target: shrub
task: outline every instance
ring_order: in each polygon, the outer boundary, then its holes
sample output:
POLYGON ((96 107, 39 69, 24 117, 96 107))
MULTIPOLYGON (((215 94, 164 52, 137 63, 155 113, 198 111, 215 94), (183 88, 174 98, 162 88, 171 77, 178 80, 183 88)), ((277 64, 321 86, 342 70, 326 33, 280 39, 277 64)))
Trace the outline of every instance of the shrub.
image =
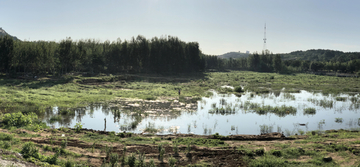
POLYGON ((235 89, 235 92, 240 92, 238 93, 243 92, 244 92, 244 91, 241 86, 237 86, 239 87, 235 87, 234 91, 235 89))
POLYGON ((110 158, 110 162, 112 167, 114 167, 117 162, 118 162, 119 156, 117 153, 111 153, 110 158))
POLYGON ((23 146, 23 147, 20 153, 22 154, 24 158, 34 157, 38 157, 39 151, 38 153, 38 149, 36 149, 35 144, 32 142, 26 142, 23 146))
POLYGON ((174 167, 177 160, 171 156, 168 160, 168 162, 170 167, 174 167))
POLYGON ((67 147, 67 139, 65 139, 61 141, 61 148, 64 149, 67 147))
POLYGON ((3 121, 5 125, 12 126, 20 127, 30 125, 32 124, 35 119, 36 121, 38 117, 37 116, 35 113, 29 113, 28 115, 24 115, 20 112, 16 112, 18 113, 8 113, 3 116, 3 121))
POLYGON ((271 154, 275 156, 280 157, 282 156, 282 154, 280 150, 273 150, 272 149, 271 154))
POLYGON ((256 149, 255 152, 256 155, 260 156, 264 155, 265 151, 264 148, 259 148, 261 149, 256 149))
POLYGON ((81 122, 80 122, 76 123, 76 125, 74 127, 76 132, 80 132, 82 128, 81 122))

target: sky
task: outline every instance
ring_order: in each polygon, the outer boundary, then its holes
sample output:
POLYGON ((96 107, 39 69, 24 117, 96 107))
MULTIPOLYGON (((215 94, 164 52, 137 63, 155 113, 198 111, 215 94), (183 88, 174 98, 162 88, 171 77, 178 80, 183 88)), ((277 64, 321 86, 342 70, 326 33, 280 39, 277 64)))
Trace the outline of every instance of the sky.
POLYGON ((164 36, 175 36, 186 42, 198 42, 202 53, 212 55, 219 55, 229 52, 262 52, 264 43, 264 26, 266 22, 266 49, 274 53, 287 53, 298 50, 321 49, 339 50, 346 52, 360 52, 360 1, 356 0, 105 0, 101 1, 97 0, 0 0, 0 26, 11 35, 17 36, 21 40, 33 41, 42 40, 59 42, 69 36, 72 40, 90 39, 115 41, 119 38, 123 41, 143 34, 147 39, 164 36))

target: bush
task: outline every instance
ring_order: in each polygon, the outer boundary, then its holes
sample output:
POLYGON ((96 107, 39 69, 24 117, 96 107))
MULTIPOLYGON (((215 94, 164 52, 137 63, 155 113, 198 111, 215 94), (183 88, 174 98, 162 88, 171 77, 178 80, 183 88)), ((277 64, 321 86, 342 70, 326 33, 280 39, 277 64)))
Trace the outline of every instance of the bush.
POLYGON ((76 125, 74 127, 76 132, 80 132, 82 128, 81 122, 80 122, 76 123, 76 125))
POLYGON ((275 156, 280 157, 282 156, 282 154, 280 150, 273 150, 272 149, 271 154, 275 156))
POLYGON ((242 92, 244 92, 244 91, 241 86, 237 86, 239 87, 235 87, 234 91, 235 89, 235 92, 241 93, 242 92))
POLYGON ((16 112, 18 113, 8 113, 3 116, 3 121, 5 125, 10 126, 22 127, 25 126, 30 125, 32 124, 35 119, 36 121, 38 117, 37 116, 35 113, 29 113, 28 115, 24 115, 20 112, 16 112))
POLYGON ((260 156, 264 155, 265 151, 263 148, 259 148, 261 149, 256 149, 255 152, 256 155, 260 156))
POLYGON ((110 162, 112 167, 114 167, 116 163, 117 163, 119 159, 119 155, 116 153, 111 153, 110 156, 110 162))
POLYGON ((35 144, 32 142, 26 142, 23 146, 23 147, 20 153, 22 154, 24 158, 35 157, 35 158, 39 158, 38 153, 39 155, 39 152, 37 148, 36 150, 35 144))

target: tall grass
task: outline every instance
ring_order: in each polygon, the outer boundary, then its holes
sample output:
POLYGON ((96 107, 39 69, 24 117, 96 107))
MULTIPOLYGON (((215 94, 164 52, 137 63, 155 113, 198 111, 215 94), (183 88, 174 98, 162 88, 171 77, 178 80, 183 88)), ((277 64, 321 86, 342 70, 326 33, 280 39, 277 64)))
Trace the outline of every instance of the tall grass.
POLYGON ((305 108, 304 111, 304 115, 307 114, 311 115, 315 115, 316 113, 316 109, 314 108, 305 108))

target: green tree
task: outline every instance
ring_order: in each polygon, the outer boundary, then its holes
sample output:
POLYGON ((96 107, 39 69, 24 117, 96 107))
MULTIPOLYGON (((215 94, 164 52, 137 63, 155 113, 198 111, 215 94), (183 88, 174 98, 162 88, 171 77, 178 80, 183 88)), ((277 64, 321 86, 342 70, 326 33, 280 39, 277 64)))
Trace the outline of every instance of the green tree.
POLYGON ((274 59, 273 60, 273 67, 275 71, 276 72, 280 72, 282 69, 282 61, 280 55, 275 55, 274 59))

